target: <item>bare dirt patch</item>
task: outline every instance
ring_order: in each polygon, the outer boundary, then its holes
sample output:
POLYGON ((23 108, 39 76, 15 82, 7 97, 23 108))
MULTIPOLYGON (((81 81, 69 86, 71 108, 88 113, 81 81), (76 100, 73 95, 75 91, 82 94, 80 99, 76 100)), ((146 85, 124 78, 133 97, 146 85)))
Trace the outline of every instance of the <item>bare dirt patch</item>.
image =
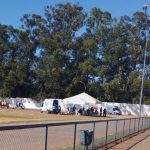
POLYGON ((100 117, 88 116, 70 115, 62 115, 52 114, 48 114, 45 112, 41 113, 40 110, 30 110, 12 109, 0 109, 0 124, 20 123, 24 123, 39 122, 43 122, 60 121, 69 121, 86 120, 97 120, 115 118, 121 118, 134 117, 132 116, 114 116, 100 117))
MULTIPOLYGON (((115 115, 104 117, 83 116, 71 115, 62 115, 48 114, 45 112, 41 113, 40 110, 30 110, 10 109, 0 109, 0 126, 4 126, 7 124, 27 124, 34 123, 34 124, 50 122, 71 121, 88 120, 92 121, 93 120, 101 120, 108 119, 121 118, 134 117, 132 116, 113 116, 115 115)), ((30 149, 35 150, 33 149, 39 150, 44 149, 45 137, 45 128, 43 127, 41 128, 30 128, 19 130, 15 130, 1 131, 0 135, 0 149, 7 150, 9 149, 22 150, 30 149)), ((74 124, 71 125, 53 126, 48 127, 48 149, 50 149, 59 150, 63 148, 71 147, 73 146, 74 136, 74 124)), ((106 123, 101 122, 103 123, 97 123, 95 126, 95 138, 100 138, 105 137, 106 131, 106 123)), ((80 130, 92 130, 93 128, 93 124, 79 124, 78 126, 77 124, 76 137, 76 145, 80 145, 80 130)), ((115 130, 116 125, 115 122, 111 124, 110 129, 110 133, 108 134, 112 134, 115 130)), ((123 127, 121 124, 124 122, 120 122, 120 126, 123 127)))

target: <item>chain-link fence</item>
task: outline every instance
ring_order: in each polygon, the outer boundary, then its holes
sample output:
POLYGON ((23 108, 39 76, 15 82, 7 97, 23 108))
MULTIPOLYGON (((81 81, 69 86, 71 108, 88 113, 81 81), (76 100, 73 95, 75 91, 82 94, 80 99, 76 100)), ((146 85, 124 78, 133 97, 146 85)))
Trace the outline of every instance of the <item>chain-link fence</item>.
POLYGON ((150 128, 150 117, 139 117, 141 118, 120 119, 92 121, 69 122, 57 123, 41 124, 19 125, 14 125, 0 126, 0 149, 5 150, 80 150, 84 149, 83 145, 80 144, 81 134, 81 130, 86 130, 93 131, 92 141, 90 145, 88 147, 89 150, 91 149, 95 149, 108 144, 112 142, 114 142, 118 140, 122 140, 130 135, 134 135, 140 132, 150 128))

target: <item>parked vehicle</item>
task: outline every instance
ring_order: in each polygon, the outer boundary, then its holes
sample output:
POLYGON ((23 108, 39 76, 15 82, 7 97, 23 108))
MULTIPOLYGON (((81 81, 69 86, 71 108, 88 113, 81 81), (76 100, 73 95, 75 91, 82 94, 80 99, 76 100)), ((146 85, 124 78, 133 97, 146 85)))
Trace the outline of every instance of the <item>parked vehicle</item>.
POLYGON ((62 104, 61 103, 62 100, 60 99, 45 99, 43 103, 43 108, 42 106, 41 112, 46 111, 49 113, 54 113, 55 114, 59 113, 59 108, 60 108, 62 104))
POLYGON ((113 106, 115 107, 109 106, 106 107, 107 114, 120 115, 122 114, 121 111, 118 106, 113 106))
POLYGON ((113 110, 116 115, 122 115, 121 110, 117 107, 119 106, 115 106, 114 105, 113 110))

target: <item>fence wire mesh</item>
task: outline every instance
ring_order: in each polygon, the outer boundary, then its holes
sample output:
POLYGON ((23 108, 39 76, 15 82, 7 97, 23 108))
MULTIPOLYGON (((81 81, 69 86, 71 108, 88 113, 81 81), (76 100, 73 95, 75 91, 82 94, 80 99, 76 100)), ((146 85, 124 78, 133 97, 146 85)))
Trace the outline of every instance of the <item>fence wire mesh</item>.
POLYGON ((89 121, 72 122, 62 123, 56 123, 36 125, 37 124, 31 125, 22 125, 16 126, 18 125, 10 126, 0 126, 0 149, 3 150, 81 150, 85 148, 84 146, 80 144, 81 136, 80 132, 83 130, 93 131, 93 139, 91 143, 88 147, 89 150, 91 149, 95 149, 105 144, 115 141, 119 139, 123 139, 124 137, 144 130, 150 128, 150 118, 148 117, 142 117, 142 118, 120 119, 121 120, 115 119, 111 120, 89 121))
POLYGON ((32 129, 28 128, 30 129, 13 130, 0 131, 0 149, 3 150, 34 150, 34 149, 39 150, 43 150, 45 145, 45 128, 38 128, 32 129))

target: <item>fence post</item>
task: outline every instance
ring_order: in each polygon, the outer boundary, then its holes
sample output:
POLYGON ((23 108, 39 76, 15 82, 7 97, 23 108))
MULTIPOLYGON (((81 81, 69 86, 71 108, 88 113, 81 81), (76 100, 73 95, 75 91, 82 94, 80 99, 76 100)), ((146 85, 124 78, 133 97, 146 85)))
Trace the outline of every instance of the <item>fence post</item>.
POLYGON ((143 129, 145 132, 145 116, 143 119, 143 129))
POLYGON ((146 118, 145 116, 144 127, 144 132, 146 129, 146 118))
POLYGON ((108 123, 109 123, 107 119, 106 126, 106 136, 105 143, 107 149, 107 144, 108 132, 108 123))
POLYGON ((146 130, 147 128, 147 122, 148 124, 147 120, 147 116, 146 119, 146 130))
POLYGON ((134 120, 134 133, 135 135, 135 131, 136 121, 136 117, 134 120))
POLYGON ((129 127, 129 136, 130 134, 130 128, 131 124, 131 120, 130 118, 129 127))
POLYGON ((125 118, 124 121, 123 128, 123 132, 122 141, 124 137, 124 133, 125 125, 125 118))
POLYGON ((148 116, 147 118, 147 130, 148 128, 148 116))
POLYGON ((116 124, 115 137, 115 142, 117 138, 117 130, 118 124, 118 120, 116 120, 116 124))
POLYGON ((141 132, 143 129, 143 116, 142 119, 142 123, 141 132))
POLYGON ((148 120, 149 118, 147 116, 147 130, 149 126, 148 125, 148 120))
POLYGON ((147 119, 147 128, 149 128, 149 116, 147 119))
POLYGON ((138 118, 138 131, 139 133, 140 123, 140 118, 138 118))
POLYGON ((77 124, 75 122, 74 134, 74 141, 73 150, 75 150, 76 138, 76 130, 77 124))
POLYGON ((92 150, 94 147, 94 141, 95 129, 95 122, 93 122, 93 139, 92 146, 92 150))
POLYGON ((147 117, 145 118, 146 120, 145 119, 146 122, 145 129, 147 129, 147 117))
POLYGON ((45 141, 45 150, 47 150, 47 146, 48 136, 48 126, 46 124, 46 128, 45 141))
POLYGON ((144 117, 143 126, 144 131, 145 131, 145 127, 146 117, 144 117))

